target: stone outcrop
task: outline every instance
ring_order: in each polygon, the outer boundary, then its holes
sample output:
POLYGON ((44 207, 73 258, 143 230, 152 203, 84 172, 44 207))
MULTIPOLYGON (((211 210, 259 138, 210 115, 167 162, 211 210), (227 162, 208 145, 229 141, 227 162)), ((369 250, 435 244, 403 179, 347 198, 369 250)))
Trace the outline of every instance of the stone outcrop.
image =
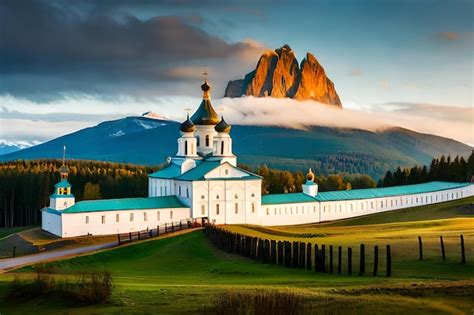
POLYGON ((247 74, 244 79, 230 81, 227 86, 225 93, 225 97, 239 97, 243 95, 250 95, 258 97, 265 97, 269 96, 279 98, 287 97, 299 100, 313 100, 332 105, 343 107, 335 89, 332 81, 328 79, 323 68, 311 53, 307 53, 306 57, 299 66, 293 50, 287 45, 273 51, 266 51, 260 58, 255 70, 247 74))

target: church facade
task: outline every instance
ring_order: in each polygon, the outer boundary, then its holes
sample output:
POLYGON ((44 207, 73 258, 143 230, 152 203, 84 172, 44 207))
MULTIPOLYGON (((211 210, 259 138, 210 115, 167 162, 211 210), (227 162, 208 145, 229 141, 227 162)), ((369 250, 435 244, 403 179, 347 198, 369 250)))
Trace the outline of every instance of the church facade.
POLYGON ((218 224, 247 224, 271 226, 322 222, 453 200, 474 195, 474 185, 466 183, 434 182, 404 186, 318 193, 318 187, 314 180, 314 175, 310 169, 301 193, 261 195, 262 177, 237 167, 237 159, 232 150, 231 126, 213 110, 210 95, 211 86, 206 81, 201 86, 204 98, 195 113, 180 125, 180 136, 177 141, 177 154, 167 160, 167 166, 148 176, 148 198, 131 198, 83 201, 76 203, 68 180, 68 170, 64 163, 60 169, 61 181, 55 185, 55 191, 50 197, 50 206, 42 209, 42 229, 60 237, 72 237, 86 235, 104 235, 138 231, 156 228, 156 226, 185 220, 218 224))

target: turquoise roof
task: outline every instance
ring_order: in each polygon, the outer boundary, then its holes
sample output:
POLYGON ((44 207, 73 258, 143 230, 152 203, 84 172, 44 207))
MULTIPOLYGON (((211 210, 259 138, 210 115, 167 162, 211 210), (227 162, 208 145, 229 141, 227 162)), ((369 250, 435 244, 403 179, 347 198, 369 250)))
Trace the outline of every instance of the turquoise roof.
MULTIPOLYGON (((201 161, 197 160, 196 162, 196 166, 187 172, 181 175, 180 172, 180 166, 176 164, 172 163, 160 170, 156 172, 149 175, 150 177, 155 178, 173 179, 186 181, 201 180, 227 180, 256 179, 260 179, 261 177, 250 172, 233 166, 232 167, 241 171, 249 175, 244 177, 220 178, 205 178, 204 176, 209 172, 221 165, 220 160, 215 161, 211 161, 205 160, 201 161)), ((226 162, 224 164, 230 164, 226 162)))
POLYGON ((164 196, 162 197, 136 198, 108 199, 83 201, 82 201, 62 211, 62 213, 77 213, 88 212, 105 211, 128 210, 156 209, 167 208, 189 208, 181 202, 176 196, 164 196))
POLYGON ((387 197, 394 196, 415 194, 432 192, 463 187, 470 185, 469 183, 439 182, 434 181, 436 182, 431 182, 419 184, 379 188, 361 189, 339 191, 323 192, 319 193, 315 198, 319 201, 327 201, 348 200, 363 199, 387 197))
POLYGON ((315 202, 316 200, 315 198, 303 193, 287 193, 285 194, 274 194, 262 195, 261 201, 262 205, 273 204, 299 203, 315 202))
POLYGON ((57 215, 61 215, 61 212, 60 211, 49 208, 43 208, 42 211, 53 214, 57 215))
POLYGON ((173 163, 170 163, 170 164, 154 173, 148 175, 149 177, 156 178, 160 178, 169 179, 174 178, 180 175, 181 170, 180 166, 173 163))
POLYGON ((64 188, 71 187, 71 184, 66 180, 61 180, 61 181, 54 185, 54 187, 59 188, 64 188))
POLYGON ((175 178, 175 179, 180 180, 200 180, 204 179, 204 175, 206 174, 220 165, 220 161, 214 161, 210 162, 208 161, 204 161, 192 169, 185 173, 175 178))
POLYGON ((308 195, 301 193, 278 194, 262 195, 262 205, 270 204, 301 203, 319 201, 330 201, 351 200, 377 198, 394 196, 415 194, 432 192, 464 187, 470 185, 469 183, 439 182, 431 182, 427 183, 379 188, 349 190, 322 192, 318 193, 314 198, 308 195))
POLYGON ((59 194, 53 193, 55 194, 50 195, 50 197, 55 198, 74 198, 74 195, 70 194, 59 194))

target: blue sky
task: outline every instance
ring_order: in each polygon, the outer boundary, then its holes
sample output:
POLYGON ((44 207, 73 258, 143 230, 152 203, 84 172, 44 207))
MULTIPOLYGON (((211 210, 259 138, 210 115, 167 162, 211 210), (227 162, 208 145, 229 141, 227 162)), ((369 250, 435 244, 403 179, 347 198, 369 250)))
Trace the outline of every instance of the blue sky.
MULTIPOLYGON (((208 63, 214 88, 214 97, 222 97, 227 80, 240 78, 254 67, 262 51, 290 44, 300 61, 308 51, 315 55, 333 82, 345 108, 374 111, 405 110, 415 117, 423 118, 423 112, 430 108, 430 116, 439 109, 441 119, 448 112, 459 118, 459 111, 472 113, 473 97, 474 5, 472 1, 388 1, 186 1, 99 1, 7 1, 0 3, 0 26, 5 32, 0 39, 0 111, 2 124, 0 138, 12 141, 44 141, 61 133, 126 114, 138 114, 145 109, 151 109, 172 117, 180 117, 184 107, 193 107, 194 98, 199 98, 199 85, 203 65, 208 63), (8 126, 22 124, 30 128, 36 120, 46 131, 40 136, 24 132, 15 134, 8 126), (37 115, 29 118, 21 113, 37 115)), ((467 125, 473 134, 472 115, 468 115, 467 125)), ((462 141, 472 143, 470 139, 452 136, 462 141)))

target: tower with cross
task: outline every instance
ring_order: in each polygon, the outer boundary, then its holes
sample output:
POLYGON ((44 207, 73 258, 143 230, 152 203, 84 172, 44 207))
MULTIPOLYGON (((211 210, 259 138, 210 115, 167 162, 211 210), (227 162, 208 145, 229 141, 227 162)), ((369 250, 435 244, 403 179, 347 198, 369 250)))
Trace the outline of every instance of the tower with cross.
POLYGON ((68 180, 69 170, 66 165, 66 145, 63 148, 63 153, 62 164, 58 171, 60 175, 60 181, 55 184, 53 193, 50 197, 50 208, 54 210, 63 210, 75 204, 75 198, 71 191, 72 187, 68 180))

